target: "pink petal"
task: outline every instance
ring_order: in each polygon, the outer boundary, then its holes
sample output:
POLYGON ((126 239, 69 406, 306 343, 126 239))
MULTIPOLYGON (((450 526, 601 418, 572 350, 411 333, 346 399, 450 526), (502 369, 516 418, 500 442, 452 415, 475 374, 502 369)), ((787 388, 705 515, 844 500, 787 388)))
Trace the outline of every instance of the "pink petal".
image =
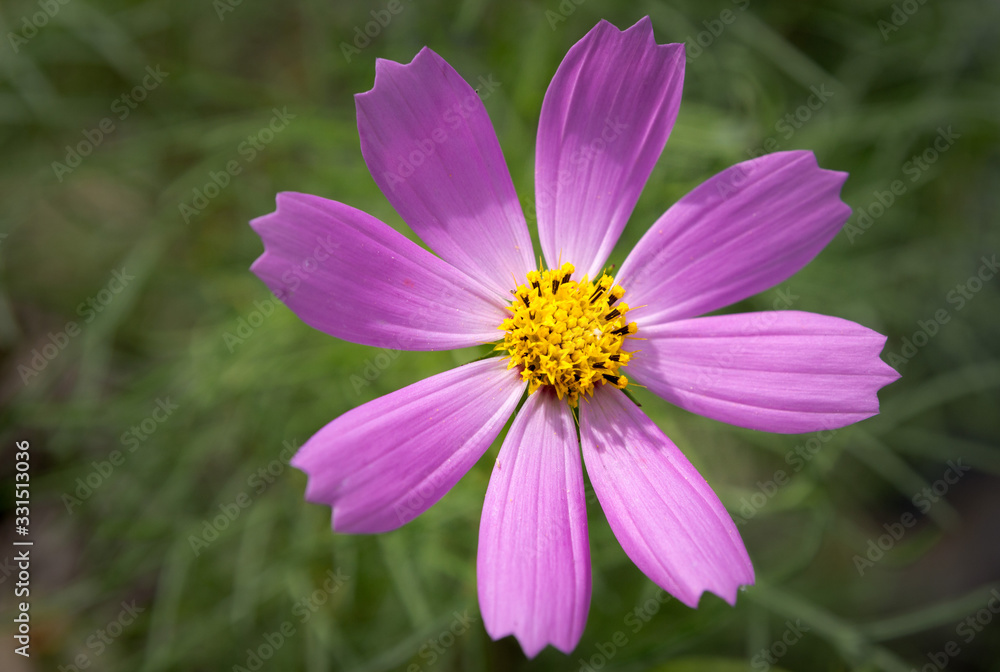
POLYGON ((636 307, 633 314, 640 326, 697 316, 737 302, 784 281, 812 260, 838 232, 850 215, 850 208, 840 200, 840 190, 847 174, 818 168, 814 154, 806 151, 777 152, 735 165, 711 178, 681 199, 653 224, 626 259, 617 278, 626 291, 625 301, 636 307))
MULTIPOLYGON (((371 91, 355 96, 363 156, 375 181, 406 223, 440 256, 504 297, 536 266, 531 240, 509 173, 488 114, 478 94, 446 61, 426 47, 407 65, 380 59, 376 63, 375 85, 371 91)), ((493 87, 492 76, 487 81, 493 87)))
POLYGON ((374 533, 392 530, 410 521, 439 500, 487 450, 513 412, 525 387, 516 370, 507 370, 505 360, 490 358, 438 374, 351 410, 325 426, 306 443, 290 462, 309 476, 305 499, 333 506, 333 528, 339 532, 374 533))
POLYGON ((287 192, 277 195, 277 212, 252 220, 251 225, 263 239, 265 252, 251 267, 270 289, 307 324, 330 335, 360 344, 408 350, 432 350, 458 348, 494 341, 503 335, 496 329, 507 315, 502 301, 458 270, 423 249, 374 217, 341 203, 305 194, 287 192))
POLYGON ((580 405, 580 434, 584 457, 593 487, 615 535, 630 558, 655 583, 690 607, 696 607, 702 593, 709 590, 734 605, 739 586, 754 583, 754 572, 746 550, 732 519, 708 484, 687 459, 647 416, 619 390, 603 385, 580 405))
POLYGON ((782 433, 798 433, 843 427, 879 413, 877 391, 900 376, 878 357, 887 338, 847 319, 796 311, 772 311, 694 318, 640 329, 641 349, 628 366, 628 374, 668 401, 695 413, 747 428, 782 433))
POLYGON ((684 46, 680 44, 656 45, 649 17, 644 18, 624 32, 603 20, 568 51, 547 90, 542 107, 537 137, 536 182, 537 218, 542 249, 549 267, 558 267, 560 261, 574 263, 580 276, 598 274, 624 227, 653 168, 664 147, 678 113, 684 74, 684 46))
POLYGON ((567 404, 545 390, 531 394, 515 419, 501 449, 491 477, 484 504, 480 530, 478 558, 478 587, 480 607, 487 633, 494 639, 514 634, 529 658, 536 655, 549 643, 567 654, 576 647, 585 626, 591 593, 591 576, 582 470, 574 420, 567 404))

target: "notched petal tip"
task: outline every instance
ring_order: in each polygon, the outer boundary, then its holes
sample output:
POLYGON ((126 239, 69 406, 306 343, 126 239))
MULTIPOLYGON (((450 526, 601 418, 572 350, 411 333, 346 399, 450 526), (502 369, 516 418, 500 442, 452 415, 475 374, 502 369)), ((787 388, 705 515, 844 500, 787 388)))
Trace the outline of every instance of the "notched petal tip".
MULTIPOLYGON (((886 381, 881 386, 887 385, 899 379, 902 375, 881 357, 885 352, 888 341, 888 337, 873 329, 843 318, 827 317, 832 322, 837 321, 843 325, 843 335, 849 335, 864 342, 869 356, 872 362, 871 376, 880 377, 886 381)), ((802 315, 809 315, 807 312, 802 315)))
POLYGON ((531 238, 498 141, 481 96, 450 64, 426 46, 406 65, 388 61, 378 62, 373 89, 355 97, 361 151, 373 179, 404 221, 438 255, 505 301, 511 286, 511 275, 522 278, 534 265, 531 238))
POLYGON ((306 442, 289 461, 289 465, 306 476, 306 487, 302 498, 308 503, 330 507, 330 527, 332 531, 340 533, 346 531, 339 528, 336 522, 337 518, 336 511, 336 494, 325 491, 321 491, 319 474, 321 473, 322 467, 310 462, 306 449, 310 442, 306 442))
POLYGON ((687 606, 696 608, 704 592, 712 592, 733 605, 739 587, 754 581, 751 561, 734 522, 706 481, 662 431, 618 390, 597 391, 588 404, 581 405, 580 428, 582 450, 593 487, 611 528, 628 556, 655 583, 687 606))
POLYGON ((516 417, 501 448, 499 462, 504 468, 494 469, 484 501, 477 556, 477 587, 484 626, 493 639, 514 635, 528 657, 534 657, 549 644, 567 653, 575 649, 584 629, 591 596, 591 573, 583 479, 574 420, 567 405, 545 390, 530 395, 516 417))
POLYGON ((416 60, 416 56, 407 64, 403 64, 390 59, 376 58, 375 69, 375 77, 371 89, 354 94, 354 99, 356 107, 356 113, 360 120, 362 113, 362 107, 368 103, 369 99, 373 99, 377 90, 380 88, 380 83, 388 78, 396 71, 410 66, 416 60))
POLYGON ((567 649, 561 646, 543 639, 540 640, 533 636, 520 634, 511 629, 493 630, 488 622, 484 622, 484 626, 488 634, 492 640, 497 641, 501 640, 507 637, 514 637, 521 649, 527 659, 532 660, 543 650, 548 646, 551 645, 566 654, 570 653, 576 648, 575 644, 567 649))
POLYGON ((707 595, 712 595, 727 603, 730 607, 735 607, 738 599, 738 596, 742 588, 754 585, 755 581, 752 577, 748 580, 744 579, 736 579, 731 585, 711 587, 707 587, 693 590, 690 594, 686 594, 679 592, 674 595, 676 599, 687 607, 693 609, 700 609, 702 600, 707 595))
POLYGON ((652 22, 650 16, 646 15, 638 20, 635 24, 624 30, 618 31, 624 36, 635 34, 645 36, 647 45, 659 51, 673 52, 673 57, 682 61, 681 65, 683 66, 685 51, 685 47, 684 43, 665 43, 661 44, 656 42, 652 22))
POLYGON ((642 17, 626 31, 631 30, 638 29, 642 32, 652 32, 652 25, 651 18, 648 14, 642 17))
POLYGON ((272 249, 272 242, 270 238, 272 232, 280 226, 282 203, 283 199, 289 192, 280 192, 276 197, 276 206, 274 211, 254 218, 249 221, 249 227, 260 237, 264 250, 252 263, 249 270, 252 272, 274 292, 275 288, 266 276, 266 267, 275 264, 275 255, 272 249))
POLYGON ((842 189, 844 185, 850 174, 845 171, 832 170, 828 169, 823 169, 823 172, 827 173, 834 177, 834 178, 842 189))
POLYGON ((289 464, 307 474, 306 501, 332 507, 332 529, 348 533, 378 533, 393 530, 409 522, 438 501, 487 450, 513 411, 526 385, 496 359, 470 363, 424 380, 348 411, 312 436, 293 457, 289 464))
POLYGON ((427 252, 385 223, 351 206, 317 196, 285 191, 277 196, 277 211, 253 220, 252 226, 263 239, 265 251, 251 267, 277 297, 310 326, 336 337, 362 344, 397 349, 432 350, 468 347, 496 338, 496 326, 502 319, 504 305, 466 274, 427 252))
POLYGON ((792 310, 695 318, 675 321, 646 331, 645 357, 634 362, 636 378, 658 395, 687 410, 731 424, 761 431, 796 434, 841 428, 879 413, 878 390, 897 379, 899 374, 880 358, 886 337, 870 329, 846 319, 792 310), (713 353, 738 351, 741 357, 722 366, 713 353))
POLYGON ((265 248, 265 251, 256 258, 249 268, 250 271, 267 284, 267 283, 263 276, 265 266, 266 266, 270 263, 269 254, 265 248))
POLYGON ((884 369, 885 370, 884 374, 887 382, 882 386, 884 387, 895 382, 901 378, 903 375, 891 366, 883 361, 884 369))
POLYGON ((354 94, 356 104, 366 99, 380 88, 380 79, 384 83, 391 77, 409 68, 418 67, 427 59, 431 59, 436 64, 445 60, 429 47, 423 46, 408 63, 403 63, 388 59, 377 57, 375 63, 375 76, 372 88, 367 91, 354 94))
POLYGON ((618 276, 629 293, 631 303, 642 305, 640 329, 709 313, 780 284, 815 258, 848 222, 851 211, 841 195, 846 173, 820 168, 814 153, 805 149, 770 153, 734 165, 713 176, 686 195, 654 223, 626 259, 618 276))
POLYGON ((658 51, 665 51, 674 52, 674 56, 683 60, 685 47, 684 43, 657 43, 650 15, 645 15, 634 24, 625 29, 621 29, 605 19, 601 19, 577 44, 584 43, 591 35, 595 38, 601 33, 612 31, 617 34, 610 39, 639 36, 644 37, 648 47, 651 47, 658 51))
POLYGON ((543 254, 550 266, 559 265, 557 259, 571 257, 580 274, 598 275, 626 223, 672 130, 680 106, 685 65, 683 44, 657 45, 650 20, 647 16, 624 31, 604 20, 571 47, 554 75, 544 99, 537 133, 535 186, 536 194, 547 194, 550 198, 538 199, 537 218, 543 254))
MULTIPOLYGON (((277 195, 275 201, 275 210, 266 214, 255 217, 249 221, 249 225, 263 240, 264 234, 268 227, 271 221, 275 219, 280 208, 282 192, 277 195)), ((266 246, 266 241, 264 241, 266 246)))
POLYGON ((849 176, 848 172, 822 168, 819 164, 815 153, 811 150, 785 150, 762 156, 751 160, 755 162, 759 161, 763 163, 767 156, 787 155, 790 159, 787 165, 816 175, 816 188, 829 184, 838 188, 838 194, 849 176))
POLYGON ((884 381, 876 392, 900 379, 903 375, 891 365, 884 360, 881 355, 885 352, 885 348, 888 342, 888 337, 873 331, 873 334, 881 338, 881 340, 876 348, 873 348, 875 357, 877 357, 878 362, 876 366, 884 381))
MULTIPOLYGON (((674 594, 675 598, 689 608, 698 609, 702 600, 706 594, 711 594, 721 599, 731 606, 735 606, 741 589, 755 584, 755 572, 744 546, 744 553, 739 559, 739 566, 731 569, 730 575, 723 578, 717 576, 701 585, 695 584, 679 587, 674 594)), ((742 547, 743 543, 737 532, 734 542, 742 547)))
POLYGON ((321 201, 326 200, 319 197, 292 191, 277 192, 275 199, 275 211, 254 218, 249 221, 250 226, 262 239, 266 247, 268 242, 265 238, 265 234, 278 227, 287 214, 289 209, 298 203, 307 204, 313 199, 321 201))

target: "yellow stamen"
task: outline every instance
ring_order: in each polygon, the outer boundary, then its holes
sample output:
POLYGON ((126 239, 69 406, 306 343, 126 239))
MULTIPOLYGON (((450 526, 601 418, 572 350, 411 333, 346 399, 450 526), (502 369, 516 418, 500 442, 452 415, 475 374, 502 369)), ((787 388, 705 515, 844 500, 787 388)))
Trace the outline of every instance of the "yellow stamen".
POLYGON ((630 361, 633 353, 621 350, 626 338, 638 332, 636 322, 627 322, 628 304, 619 302, 625 292, 610 275, 602 275, 597 282, 590 282, 586 276, 579 283, 570 279, 575 269, 572 264, 564 263, 559 269, 532 271, 527 274, 527 283, 518 286, 508 310, 512 313, 498 328, 506 332, 504 339, 495 349, 507 351, 510 360, 507 368, 519 367, 522 379, 529 383, 529 393, 533 393, 543 385, 552 385, 559 399, 566 397, 575 408, 581 395, 592 395, 595 386, 607 383, 624 390, 630 381, 618 370, 630 361))

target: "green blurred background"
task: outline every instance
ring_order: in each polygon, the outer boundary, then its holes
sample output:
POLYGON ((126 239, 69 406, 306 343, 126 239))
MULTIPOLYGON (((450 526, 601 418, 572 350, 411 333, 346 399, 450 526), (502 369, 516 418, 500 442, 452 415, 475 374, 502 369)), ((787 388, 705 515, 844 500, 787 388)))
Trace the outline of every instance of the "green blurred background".
POLYGON ((1000 670, 1000 591, 1000 418, 1000 279, 984 279, 1000 247, 997 223, 1000 203, 1000 5, 994 2, 800 2, 402 1, 366 45, 358 36, 390 3, 340 2, 4 0, 0 14, 0 277, 2 601, 3 670, 341 670, 353 672, 479 670, 1000 670), (889 336, 885 352, 903 378, 881 392, 882 415, 829 435, 780 436, 730 428, 640 394, 645 409, 701 470, 738 521, 759 578, 733 609, 709 594, 695 611, 668 600, 621 552, 588 485, 594 590, 587 631, 570 657, 550 648, 528 662, 513 639, 491 642, 476 608, 475 562, 479 515, 497 444, 442 502, 399 531, 372 537, 331 534, 328 508, 303 502, 305 477, 285 464, 292 451, 330 419, 370 399, 477 356, 478 352, 389 354, 314 332, 279 304, 247 268, 263 249, 247 220, 273 210, 276 191, 295 190, 345 201, 410 234, 369 177, 360 152, 352 95, 372 88, 376 56, 407 63, 424 44, 439 52, 475 87, 481 76, 501 83, 486 101, 524 207, 532 212, 534 137, 545 88, 565 52, 602 17, 623 28, 650 14, 658 42, 688 42, 685 94, 676 127, 611 261, 619 263, 648 225, 682 195, 715 172, 765 150, 808 148, 824 167, 850 172, 843 195, 855 212, 847 227, 811 265, 777 288, 731 308, 740 312, 787 306, 852 319, 889 336), (14 655, 14 504, 15 442, 28 440, 31 454, 31 658, 14 655), (242 143, 268 125, 276 108, 289 114, 287 124, 253 155, 242 143), (242 171, 202 202, 195 195, 234 159, 242 171), (75 160, 66 148, 90 142, 94 150, 75 160))

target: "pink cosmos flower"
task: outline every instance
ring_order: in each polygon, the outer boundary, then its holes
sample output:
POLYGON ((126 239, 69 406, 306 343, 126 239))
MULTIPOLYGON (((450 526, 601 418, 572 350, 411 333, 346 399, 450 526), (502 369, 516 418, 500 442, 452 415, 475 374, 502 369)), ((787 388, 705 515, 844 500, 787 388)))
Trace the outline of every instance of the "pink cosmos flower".
POLYGON ((302 447, 291 463, 308 474, 307 500, 332 506, 335 531, 374 534, 402 526, 439 500, 487 450, 528 391, 501 447, 484 500, 478 551, 478 591, 484 625, 493 639, 514 634, 529 657, 550 644, 567 653, 574 649, 584 628, 592 592, 582 461, 614 533, 629 557, 655 583, 692 608, 707 590, 734 604, 739 586, 754 583, 754 571, 736 527, 716 495, 681 452, 624 393, 632 379, 681 408, 742 427, 794 434, 845 426, 878 413, 877 391, 899 375, 878 358, 886 338, 849 320, 792 310, 698 317, 770 288, 804 267, 836 234, 851 212, 838 195, 847 174, 820 169, 811 151, 778 152, 739 164, 707 180, 656 220, 613 278, 601 272, 670 134, 680 103, 685 60, 682 44, 657 45, 648 16, 624 32, 603 20, 572 48, 559 67, 544 98, 537 135, 536 184, 538 230, 547 267, 537 268, 529 232, 491 122, 478 95, 447 62, 426 47, 407 65, 379 59, 373 90, 355 96, 362 153, 377 184, 404 220, 438 256, 429 253, 377 219, 342 203, 299 193, 279 193, 276 212, 252 221, 266 248, 251 269, 306 323, 335 337, 370 346, 430 351, 494 343, 501 354, 420 381, 355 409, 326 425, 302 447))

